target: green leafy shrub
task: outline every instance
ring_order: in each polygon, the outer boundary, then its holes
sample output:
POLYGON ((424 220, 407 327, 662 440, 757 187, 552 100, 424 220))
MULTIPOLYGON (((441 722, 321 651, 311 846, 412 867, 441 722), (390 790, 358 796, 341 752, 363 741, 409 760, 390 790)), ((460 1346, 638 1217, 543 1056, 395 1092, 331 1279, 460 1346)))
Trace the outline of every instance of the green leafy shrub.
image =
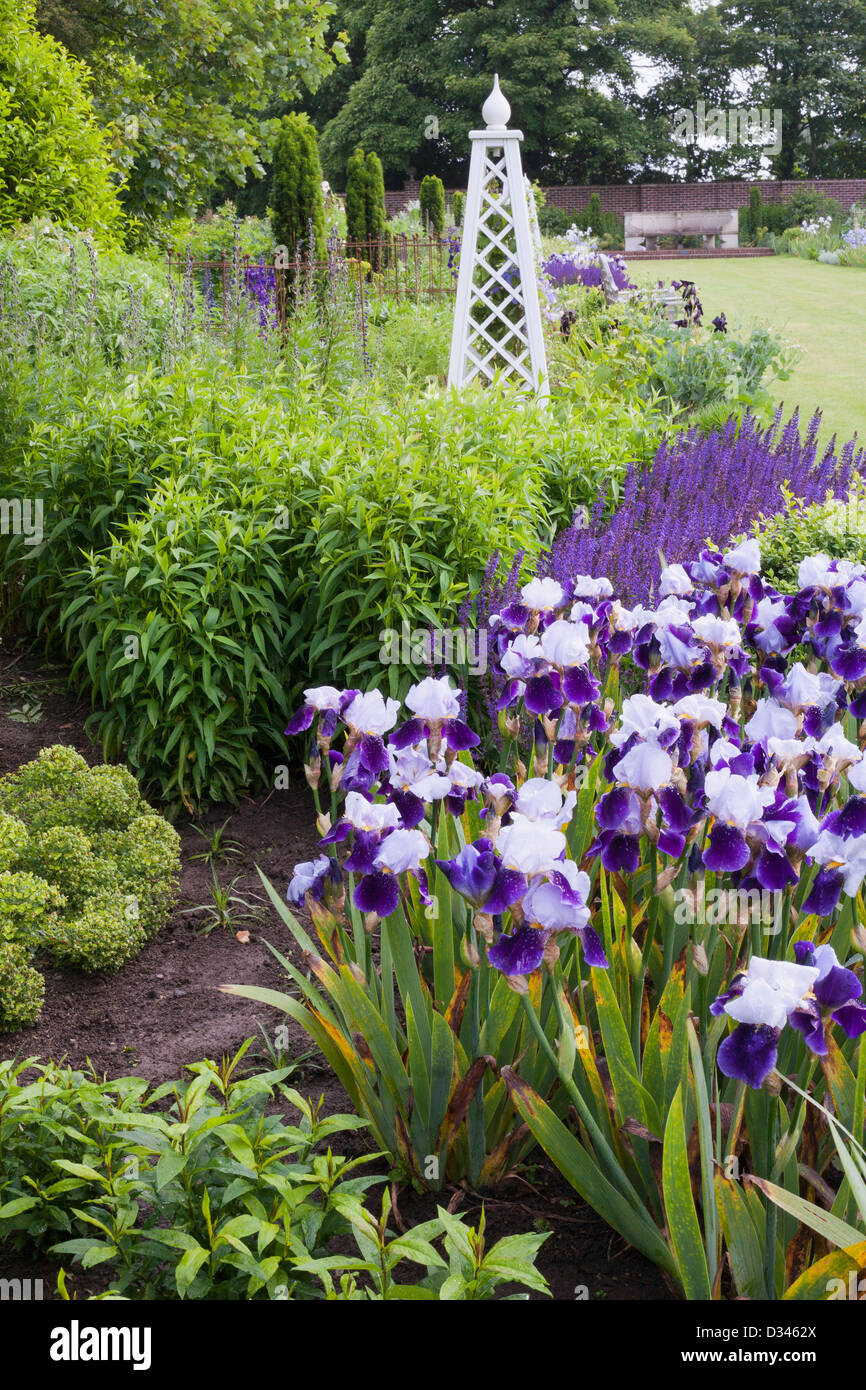
POLYGON ((32 424, 25 446, 0 458, 0 477, 6 498, 42 499, 42 541, 35 545, 25 533, 5 537, 0 558, 0 570, 7 579, 7 617, 16 617, 51 640, 58 617, 62 588, 70 572, 80 566, 83 553, 105 549, 113 532, 142 508, 160 477, 184 458, 190 469, 200 441, 194 427, 185 443, 184 428, 198 418, 195 406, 174 382, 150 373, 111 391, 94 388, 66 403, 66 419, 32 424))
POLYGON ((106 551, 90 553, 88 567, 69 577, 60 622, 69 652, 78 652, 71 676, 92 687, 102 707, 91 718, 107 757, 125 757, 145 783, 155 785, 174 811, 183 803, 189 810, 203 801, 234 799, 238 789, 267 776, 257 747, 282 748, 277 735, 288 709, 284 680, 293 647, 284 552, 286 537, 268 490, 241 477, 232 504, 218 490, 205 492, 181 478, 156 487, 140 515, 131 519, 106 551))
MULTIPOLYGON (((566 400, 547 411, 520 407, 505 390, 406 398, 391 405, 372 384, 345 393, 339 401, 302 394, 283 368, 260 390, 250 381, 205 388, 195 377, 158 378, 125 406, 134 421, 141 401, 151 422, 145 446, 163 473, 109 522, 111 533, 89 550, 85 565, 69 551, 53 557, 51 601, 61 606, 60 629, 67 651, 75 657, 74 676, 100 707, 91 718, 108 758, 126 755, 132 769, 175 808, 231 798, 270 779, 267 752, 286 758, 280 732, 302 682, 374 673, 381 679, 382 629, 453 624, 496 547, 508 565, 520 549, 533 556, 580 504, 589 506, 642 445, 638 410, 611 408, 610 428, 624 426, 616 449, 597 433, 605 416, 596 411, 585 428, 566 400)), ((34 624, 49 602, 49 592, 26 594, 34 624)), ((440 311, 429 311, 444 349, 448 330, 440 311)), ((409 682, 413 671, 390 668, 388 680, 409 682)), ((402 316, 398 314, 392 342, 399 344, 402 316)), ((655 443, 656 419, 646 427, 655 443)))
POLYGON ((66 901, 56 888, 32 873, 3 871, 0 875, 0 987, 0 1029, 13 1029, 35 1023, 41 1010, 45 988, 43 976, 30 964, 32 956, 55 929, 58 911, 64 907, 66 901))
POLYGON ((793 252, 796 241, 795 234, 803 222, 812 222, 820 218, 828 218, 837 228, 843 221, 843 210, 839 203, 820 191, 807 188, 798 189, 790 199, 776 202, 763 202, 760 188, 751 187, 749 207, 740 210, 739 219, 740 240, 743 245, 769 242, 777 252, 793 252))
POLYGON ((553 370, 563 375, 565 392, 611 395, 626 401, 636 399, 676 417, 716 404, 727 411, 725 418, 748 409, 766 416, 772 404, 767 387, 772 378, 787 379, 796 356, 776 332, 761 324, 752 328, 746 338, 698 326, 684 327, 664 321, 642 299, 607 307, 600 292, 577 287, 570 298, 573 318, 567 341, 559 344, 552 357, 553 370))
POLYGON ((591 231, 603 249, 620 249, 624 244, 623 223, 621 217, 616 212, 603 212, 599 193, 593 193, 584 212, 567 214, 567 225, 562 225, 563 219, 558 219, 559 224, 555 230, 551 228, 550 234, 563 234, 572 224, 584 231, 591 231))
POLYGON ((770 582, 783 592, 796 592, 799 586, 797 571, 802 560, 817 553, 862 562, 866 561, 866 520, 862 495, 854 494, 849 504, 831 500, 820 506, 806 507, 786 488, 785 493, 785 508, 779 515, 756 522, 753 528, 761 543, 762 570, 770 582))
POLYGON ((241 255, 256 261, 261 257, 272 261, 275 238, 268 217, 238 217, 235 204, 229 200, 199 218, 177 218, 170 225, 170 242, 175 252, 183 256, 188 249, 194 261, 220 260, 223 253, 228 257, 232 256, 236 241, 241 255))
MULTIPOLYGON (((7 939, 6 928, 0 925, 0 1020, 5 1028, 15 1029, 35 1024, 43 1007, 45 988, 44 977, 30 964, 28 948, 21 942, 7 939)), ((0 893, 5 891, 4 885, 0 884, 0 893)), ((6 876, 0 875, 0 881, 6 876)))
POLYGON ((452 200, 452 216, 454 225, 459 228, 463 223, 466 196, 464 192, 458 190, 453 193, 452 200))
POLYGON ((11 1028, 36 1021, 45 987, 30 958, 42 954, 85 970, 111 970, 128 960, 162 927, 171 905, 179 862, 179 839, 175 831, 144 802, 134 777, 125 767, 105 766, 91 768, 73 748, 54 746, 42 750, 36 759, 0 779, 0 936, 6 968, 0 988, 0 1027, 11 1028))
POLYGON ((25 847, 28 839, 27 828, 17 817, 0 811, 0 872, 4 872, 10 869, 25 847))
POLYGON ((417 305, 402 303, 391 311, 381 333, 373 341, 371 352, 376 372, 388 392, 401 395, 425 386, 432 380, 444 384, 447 375, 453 318, 451 305, 417 305))
POLYGON ((435 175, 427 175, 421 181, 419 193, 420 206, 422 221, 429 235, 441 236, 444 230, 445 216, 445 192, 441 179, 435 175))
POLYGON ((575 222, 575 214, 546 201, 542 204, 538 203, 538 211, 539 229, 543 235, 552 237, 564 235, 575 222))
POLYGON ((98 127, 87 95, 88 71, 61 44, 37 31, 35 24, 35 0, 0 0, 0 227, 9 227, 37 216, 49 216, 67 226, 90 230, 99 243, 116 246, 119 236, 121 212, 112 178, 105 137, 98 127))
POLYGON ((675 403, 688 409, 699 409, 722 399, 730 403, 732 414, 737 406, 766 414, 772 409, 772 401, 767 388, 767 378, 785 380, 790 374, 790 355, 777 333, 764 326, 756 326, 745 340, 729 334, 705 333, 699 336, 666 326, 658 334, 663 339, 662 350, 652 367, 650 386, 675 403))
MULTIPOLYGON (((44 1250, 58 1258, 70 1257, 84 1270, 105 1266, 112 1280, 107 1296, 131 1299, 198 1299, 385 1300, 415 1298, 467 1301, 490 1299, 505 1282, 548 1292, 533 1264, 546 1235, 511 1236, 486 1248, 483 1213, 478 1230, 440 1208, 437 1218, 401 1235, 387 1229, 390 1201, 386 1192, 380 1220, 364 1207, 368 1191, 387 1179, 361 1170, 380 1155, 363 1154, 350 1160, 330 1149, 333 1138, 364 1127, 367 1122, 343 1113, 328 1116, 285 1083, 292 1066, 246 1076, 239 1065, 250 1046, 249 1040, 231 1060, 197 1062, 186 1069, 193 1076, 152 1089, 135 1076, 111 1080, 32 1059, 0 1063, 0 1239, 16 1250, 44 1250), (427 1269, 419 1283, 395 1279, 395 1270, 408 1260, 427 1269), (276 1099, 299 1117, 293 1122, 271 1111, 276 1099), (347 1253, 348 1236, 353 1237, 358 1253, 347 1253), (443 1239, 445 1258, 431 1242, 443 1239)), ((68 1297, 64 1272, 58 1287, 68 1297)))
POLYGON ((45 219, 38 219, 0 237, 0 275, 4 280, 5 308, 11 313, 13 296, 21 316, 29 315, 40 340, 47 348, 81 351, 82 340, 108 361, 120 361, 125 340, 130 336, 130 315, 136 313, 140 351, 156 355, 168 330, 171 317, 171 298, 162 261, 150 261, 118 251, 89 249, 85 238, 45 219))
POLYGON ((512 558, 517 549, 537 553, 540 542, 536 525, 545 517, 544 494, 534 447, 550 428, 542 410, 506 408, 504 392, 467 391, 459 396, 422 397, 386 414, 364 416, 365 446, 355 437, 356 465, 351 471, 338 464, 319 477, 308 529, 294 527, 295 604, 302 604, 303 645, 318 679, 386 679, 393 690, 413 679, 411 669, 381 666, 382 629, 399 630, 404 619, 411 627, 448 626, 480 580, 493 548, 512 558))

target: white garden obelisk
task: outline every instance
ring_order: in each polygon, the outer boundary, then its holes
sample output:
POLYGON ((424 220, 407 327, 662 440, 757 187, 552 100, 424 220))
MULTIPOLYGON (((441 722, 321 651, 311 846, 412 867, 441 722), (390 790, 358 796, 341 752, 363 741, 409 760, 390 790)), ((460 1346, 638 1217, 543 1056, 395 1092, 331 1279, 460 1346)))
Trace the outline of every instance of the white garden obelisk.
POLYGON ((497 77, 481 112, 487 129, 470 132, 471 156, 452 337, 448 382, 459 389, 476 378, 492 380, 497 371, 546 399, 549 388, 534 258, 533 237, 519 147, 523 132, 506 127, 512 110, 500 89, 497 77))

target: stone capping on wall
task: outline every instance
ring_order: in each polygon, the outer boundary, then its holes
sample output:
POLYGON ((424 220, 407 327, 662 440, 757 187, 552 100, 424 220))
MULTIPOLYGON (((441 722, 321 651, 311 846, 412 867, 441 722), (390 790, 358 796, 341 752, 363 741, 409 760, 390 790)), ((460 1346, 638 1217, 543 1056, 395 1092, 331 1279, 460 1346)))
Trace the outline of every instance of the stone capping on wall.
MULTIPOLYGON (((544 188, 547 203, 577 214, 585 209, 593 192, 599 195, 603 210, 620 213, 646 211, 689 211, 705 209, 748 207, 750 190, 754 186, 760 188, 763 202, 779 202, 787 199, 800 189, 819 190, 848 208, 855 203, 866 203, 866 178, 846 180, 794 180, 784 181, 762 180, 752 183, 740 180, 699 183, 677 183, 613 185, 552 186, 544 188)), ((389 217, 401 210, 408 202, 418 199, 420 186, 417 181, 408 181, 402 190, 386 192, 386 204, 389 217)))

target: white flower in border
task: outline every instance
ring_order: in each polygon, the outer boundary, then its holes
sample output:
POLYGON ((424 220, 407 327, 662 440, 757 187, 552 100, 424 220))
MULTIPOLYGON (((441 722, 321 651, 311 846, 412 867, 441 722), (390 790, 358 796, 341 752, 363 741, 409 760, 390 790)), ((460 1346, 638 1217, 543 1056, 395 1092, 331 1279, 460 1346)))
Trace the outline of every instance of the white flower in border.
POLYGON ((521 600, 524 605, 537 612, 553 611, 565 602, 565 594, 561 585, 550 577, 534 579, 521 588, 521 600))
POLYGON ((350 728, 359 733, 380 737, 394 728, 398 718, 400 707, 399 702, 391 698, 386 701, 379 690, 358 694, 344 711, 343 718, 350 728))
POLYGON ((410 688, 405 698, 406 707, 420 718, 436 720, 460 718, 460 702, 458 693, 452 688, 447 676, 436 678, 429 676, 410 688))

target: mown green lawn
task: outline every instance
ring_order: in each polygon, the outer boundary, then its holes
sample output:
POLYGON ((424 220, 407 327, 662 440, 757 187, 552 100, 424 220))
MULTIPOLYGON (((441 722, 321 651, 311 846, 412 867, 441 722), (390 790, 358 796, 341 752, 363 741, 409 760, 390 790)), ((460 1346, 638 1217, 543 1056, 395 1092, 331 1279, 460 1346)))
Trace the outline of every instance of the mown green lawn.
POLYGON ((823 439, 836 432, 841 442, 856 434, 866 443, 866 269, 828 266, 787 256, 748 259, 631 261, 628 266, 633 282, 642 284, 688 278, 696 283, 704 308, 705 324, 723 310, 731 326, 747 327, 756 320, 768 323, 801 349, 801 357, 789 380, 772 384, 773 395, 791 409, 799 405, 802 417, 821 407, 824 418, 823 439))

